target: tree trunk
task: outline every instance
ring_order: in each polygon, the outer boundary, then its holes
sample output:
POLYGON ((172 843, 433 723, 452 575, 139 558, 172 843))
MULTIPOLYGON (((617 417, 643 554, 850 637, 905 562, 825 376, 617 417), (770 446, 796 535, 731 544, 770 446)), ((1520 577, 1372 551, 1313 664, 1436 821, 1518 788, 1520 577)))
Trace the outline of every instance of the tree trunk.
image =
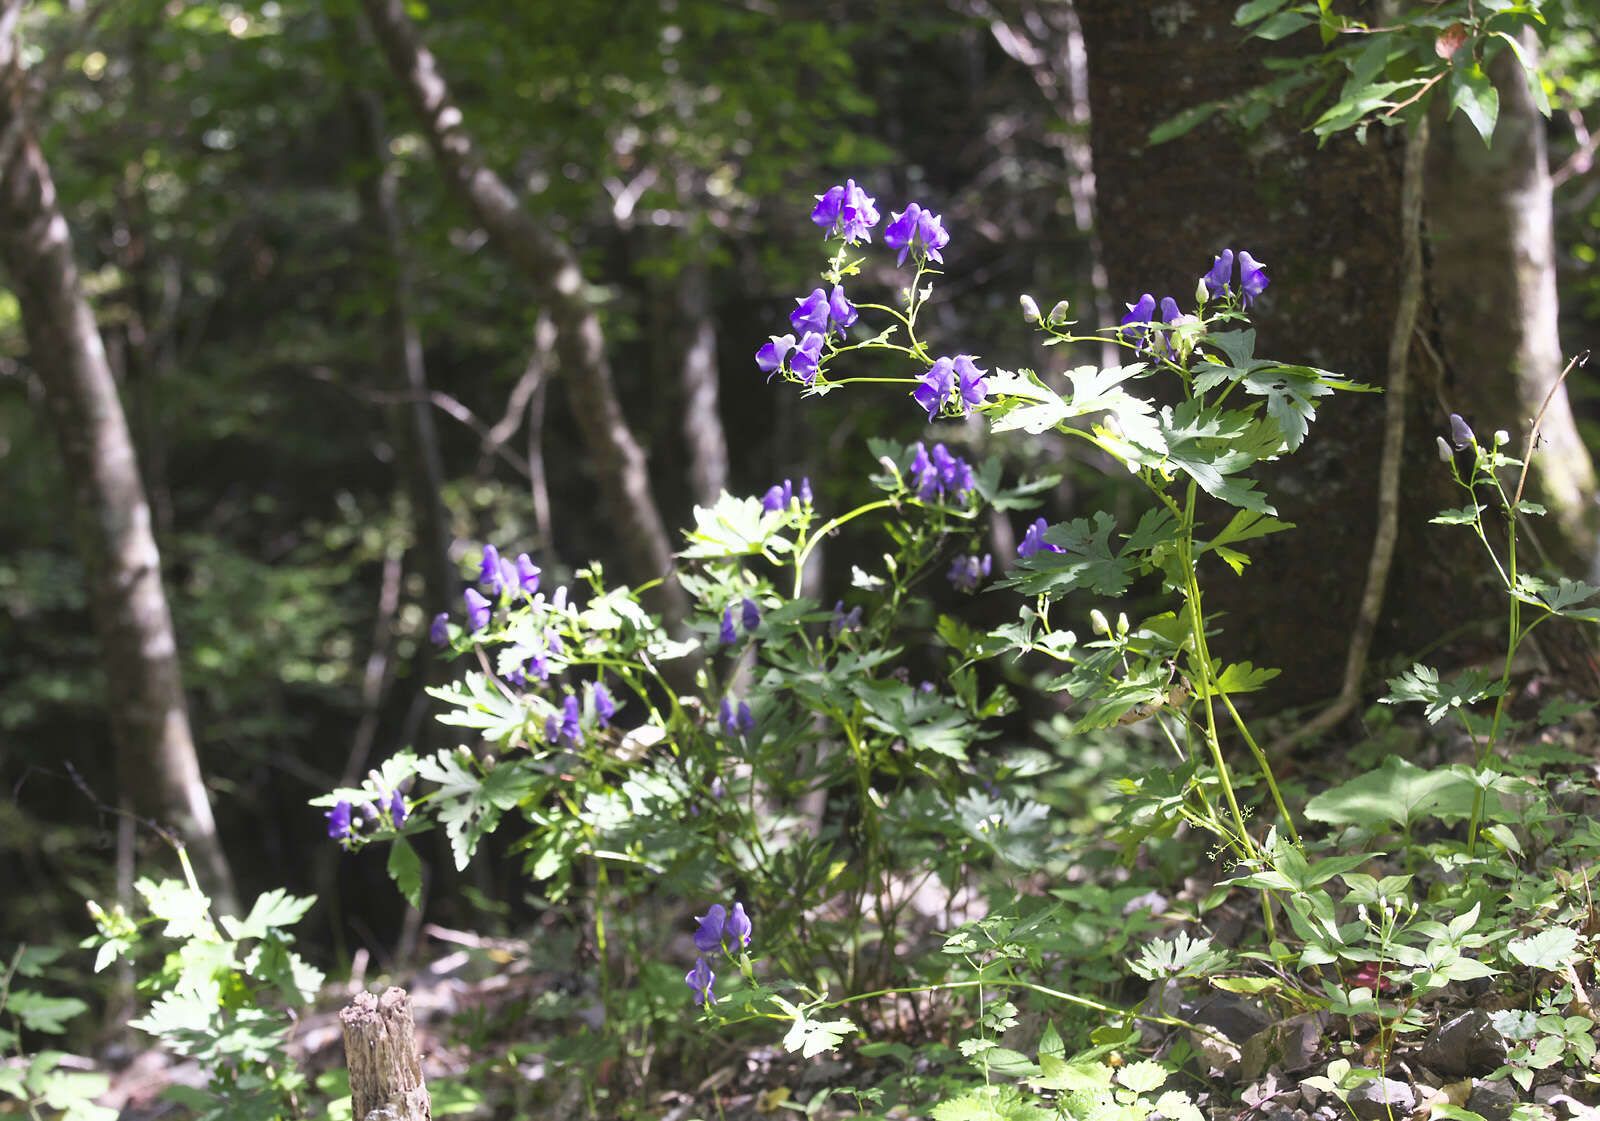
POLYGON ((689 478, 695 501, 710 508, 727 486, 728 450, 719 407, 719 386, 715 321, 710 308, 709 281, 704 263, 695 261, 686 266, 678 280, 677 289, 680 312, 692 335, 683 357, 681 373, 685 410, 682 424, 689 455, 689 478))
POLYGON ((352 1117, 358 1121, 431 1121, 431 1100, 425 1084, 409 998, 404 990, 390 987, 380 999, 367 992, 358 993, 340 1013, 352 1096, 352 1117))
MULTIPOLYGON (((490 244, 518 269, 535 290, 555 325, 557 353, 565 386, 632 580, 642 582, 668 576, 673 563, 671 543, 650 490, 647 460, 626 421, 615 390, 599 319, 586 298, 580 266, 570 246, 535 222, 501 178, 484 164, 430 52, 421 42, 401 0, 362 0, 363 9, 393 73, 401 82, 420 117, 450 187, 487 231, 490 244)), ((657 586, 656 605, 673 625, 688 616, 688 598, 676 581, 669 579, 657 586)))
MULTIPOLYGON (((1248 250, 1265 263, 1273 284, 1253 310, 1261 355, 1328 368, 1368 383, 1384 385, 1401 282, 1399 201, 1401 136, 1378 128, 1366 145, 1336 137, 1319 150, 1300 119, 1279 114, 1247 134, 1214 119, 1169 144, 1145 146, 1149 129, 1203 98, 1224 97, 1262 81, 1266 44, 1245 41, 1231 24, 1235 0, 1195 0, 1181 7, 1076 0, 1088 51, 1098 212, 1112 290, 1129 302, 1146 290, 1191 305, 1197 279, 1223 247, 1248 250)), ((1325 402, 1303 450, 1259 472, 1270 499, 1295 529, 1249 544, 1253 562, 1239 578, 1218 565, 1205 570, 1208 612, 1223 612, 1218 653, 1284 669, 1263 699, 1277 706, 1324 700, 1339 692, 1345 653, 1357 617, 1376 528, 1385 403, 1377 395, 1341 395, 1325 402)), ((1395 557, 1372 648, 1373 657, 1414 653, 1463 624, 1500 616, 1504 605, 1484 578, 1485 563, 1462 539, 1427 519, 1461 500, 1433 453, 1435 435, 1446 428, 1446 414, 1424 384, 1411 392, 1404 430, 1406 452, 1395 557)), ((1409 362, 1420 375, 1429 369, 1415 344, 1409 362)))
MULTIPOLYGON (((1462 112, 1444 123, 1442 104, 1435 104, 1435 143, 1430 154, 1427 201, 1432 249, 1431 285, 1436 302, 1442 356, 1449 376, 1443 390, 1454 411, 1460 412, 1484 439, 1499 427, 1513 431, 1519 457, 1533 420, 1564 367, 1559 336, 1553 225, 1553 189, 1547 163, 1546 123, 1533 102, 1523 71, 1507 47, 1487 67, 1499 93, 1500 113, 1488 148, 1462 112)), ((1541 422, 1541 443, 1533 458, 1534 497, 1548 507, 1550 518, 1537 522, 1536 533, 1556 564, 1574 575, 1593 570, 1596 554, 1595 468, 1576 428, 1565 387, 1557 389, 1541 422)), ((1525 53, 1538 57, 1538 39, 1529 31, 1520 40, 1525 53)))
POLYGON ((231 876, 221 847, 190 730, 176 643, 148 504, 126 420, 102 340, 76 271, 70 233, 24 103, 26 84, 15 35, 18 2, 0 8, 0 69, 6 86, 0 105, 0 258, 20 307, 33 368, 42 383, 72 492, 70 510, 102 649, 108 689, 108 708, 121 783, 139 811, 173 826, 189 847, 203 885, 223 911, 237 912, 231 876))

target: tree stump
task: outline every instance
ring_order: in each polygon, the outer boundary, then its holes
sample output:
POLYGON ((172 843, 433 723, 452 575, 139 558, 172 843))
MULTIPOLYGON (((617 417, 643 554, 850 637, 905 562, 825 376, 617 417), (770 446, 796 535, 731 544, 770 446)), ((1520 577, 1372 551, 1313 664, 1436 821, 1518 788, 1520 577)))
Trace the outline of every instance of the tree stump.
POLYGON ((362 991, 340 1012, 352 1095, 352 1113, 355 1121, 431 1121, 431 1102, 425 1086, 409 999, 406 991, 393 986, 379 998, 362 991))

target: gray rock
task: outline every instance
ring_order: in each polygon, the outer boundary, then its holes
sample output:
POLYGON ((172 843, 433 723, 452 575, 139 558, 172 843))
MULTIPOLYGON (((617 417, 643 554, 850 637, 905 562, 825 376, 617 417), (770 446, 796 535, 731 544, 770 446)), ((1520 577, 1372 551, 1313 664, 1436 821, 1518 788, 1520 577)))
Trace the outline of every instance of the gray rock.
POLYGON ((1353 1114, 1362 1121, 1378 1121, 1392 1117, 1399 1118, 1409 1115, 1416 1108, 1416 1093, 1409 1084, 1392 1079, 1378 1078, 1363 1083, 1348 1094, 1347 1103, 1353 1114))
POLYGON ((1320 1046, 1328 1017, 1325 1013, 1305 1013, 1268 1026, 1247 1039, 1241 1049, 1241 1077, 1252 1083, 1268 1070, 1280 1070, 1287 1073, 1306 1069, 1311 1066, 1320 1046))
POLYGON ((1484 1011, 1472 1010, 1457 1016, 1443 1023, 1430 1034, 1421 1047, 1419 1061, 1427 1067, 1449 1076, 1484 1075, 1498 1068, 1506 1062, 1507 1047, 1504 1037, 1494 1028, 1491 1018, 1484 1011))
POLYGON ((1475 1082, 1465 1108, 1481 1115, 1487 1121, 1509 1121, 1512 1110, 1518 1100, 1515 1090, 1508 1081, 1488 1082, 1475 1082))

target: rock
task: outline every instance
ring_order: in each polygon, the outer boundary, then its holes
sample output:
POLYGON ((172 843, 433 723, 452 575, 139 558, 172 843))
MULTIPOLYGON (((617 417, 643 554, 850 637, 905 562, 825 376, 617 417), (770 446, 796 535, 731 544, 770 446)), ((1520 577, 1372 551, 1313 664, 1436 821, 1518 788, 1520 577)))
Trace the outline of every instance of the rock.
POLYGON ((1419 1061, 1426 1066, 1448 1076, 1483 1075, 1497 1069, 1505 1063, 1507 1055, 1506 1041, 1495 1028, 1489 1015, 1482 1011, 1472 1010, 1457 1016, 1443 1023, 1430 1034, 1421 1047, 1419 1061))
POLYGON ((1267 1070, 1298 1071, 1310 1067, 1319 1048, 1328 1018, 1325 1013, 1305 1013, 1268 1026, 1248 1038, 1241 1049, 1241 1076, 1248 1082, 1254 1082, 1267 1070))
POLYGON ((1378 1121, 1382 1119, 1406 1117, 1416 1108, 1416 1093, 1409 1084, 1388 1078, 1376 1078, 1363 1083, 1348 1093, 1347 1103, 1352 1113, 1362 1121, 1378 1121))
POLYGON ((1467 1109, 1480 1115, 1487 1121, 1509 1121, 1512 1110, 1518 1100, 1515 1091, 1508 1081, 1478 1082, 1474 1087, 1466 1104, 1467 1109))

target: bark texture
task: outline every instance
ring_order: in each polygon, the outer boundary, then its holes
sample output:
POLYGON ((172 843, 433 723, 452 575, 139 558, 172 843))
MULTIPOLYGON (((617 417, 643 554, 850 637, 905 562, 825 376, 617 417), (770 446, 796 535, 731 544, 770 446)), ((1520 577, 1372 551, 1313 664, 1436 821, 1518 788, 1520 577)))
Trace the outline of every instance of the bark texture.
MULTIPOLYGON (((401 0, 362 0, 362 5, 383 53, 421 119, 439 164, 452 189, 489 234, 491 247, 504 254, 532 286, 555 323, 557 356, 575 418, 633 580, 641 582, 668 576, 672 565, 671 543, 651 493, 647 458, 628 425, 617 396, 599 319, 586 299, 580 266, 570 246, 534 221, 508 186, 482 159, 430 51, 419 38, 401 0)), ((658 585, 658 605, 671 623, 681 621, 688 613, 688 598, 675 580, 658 585)))
POLYGON ((204 886, 222 910, 237 913, 237 903, 192 739, 176 643, 147 499, 128 426, 101 336, 79 280, 70 234, 47 163, 28 116, 25 76, 15 38, 16 3, 0 10, 0 241, 0 263, 19 303, 32 367, 42 383, 71 491, 68 509, 89 588, 108 686, 107 704, 122 786, 138 811, 174 828, 188 846, 204 886))
POLYGON ((695 502, 710 508, 728 484, 728 450, 719 407, 718 355, 714 319, 710 305, 709 280, 704 264, 696 261, 686 267, 677 287, 680 314, 692 333, 680 367, 685 409, 683 429, 690 459, 688 473, 695 502))
POLYGON ((431 1100, 425 1085, 409 998, 404 990, 390 987, 380 999, 367 992, 358 993, 340 1013, 352 1096, 352 1116, 359 1121, 431 1121, 431 1100))
MULTIPOLYGON (((1441 390, 1484 440, 1497 428, 1511 430, 1519 457, 1534 418, 1565 365, 1559 337, 1553 218, 1553 187, 1548 167, 1545 121, 1535 106, 1522 70, 1509 47, 1490 61, 1488 69, 1499 93, 1500 115, 1489 147, 1462 113, 1437 124, 1429 163, 1428 206, 1440 347, 1449 375, 1441 390)), ((1552 559, 1574 575, 1593 570, 1597 555, 1594 465, 1579 435, 1564 386, 1555 392, 1541 424, 1542 441, 1533 461, 1534 496, 1552 515, 1535 526, 1552 559)), ((1521 40, 1524 51, 1538 58, 1538 40, 1530 31, 1521 40)))
MULTIPOLYGON (((1190 302, 1198 278, 1221 248, 1247 249, 1265 263, 1273 284, 1254 308, 1258 354, 1328 368, 1371 384, 1384 385, 1401 279, 1400 136, 1377 128, 1366 146, 1341 137, 1319 149, 1297 119, 1274 118, 1247 135, 1213 120, 1174 142, 1147 148, 1148 129, 1202 99, 1231 94, 1261 80, 1263 47, 1231 26, 1234 0, 1194 0, 1182 5, 1134 5, 1108 0, 1077 0, 1088 55, 1097 206, 1112 291, 1128 302, 1146 291, 1190 302)), ((1325 403, 1302 450, 1260 471, 1263 486, 1293 530, 1250 543, 1251 566, 1238 578, 1219 565, 1205 571, 1208 612, 1222 612, 1217 653, 1284 669, 1264 694, 1267 705, 1301 704, 1336 695, 1376 530, 1385 405, 1375 395, 1342 395, 1325 403)), ((1407 411, 1398 536, 1386 603, 1373 639, 1373 657, 1413 653, 1461 623, 1501 610, 1481 575, 1482 565, 1463 540, 1426 523, 1437 510, 1460 503, 1432 448, 1446 418, 1430 393, 1414 393, 1407 411)))

